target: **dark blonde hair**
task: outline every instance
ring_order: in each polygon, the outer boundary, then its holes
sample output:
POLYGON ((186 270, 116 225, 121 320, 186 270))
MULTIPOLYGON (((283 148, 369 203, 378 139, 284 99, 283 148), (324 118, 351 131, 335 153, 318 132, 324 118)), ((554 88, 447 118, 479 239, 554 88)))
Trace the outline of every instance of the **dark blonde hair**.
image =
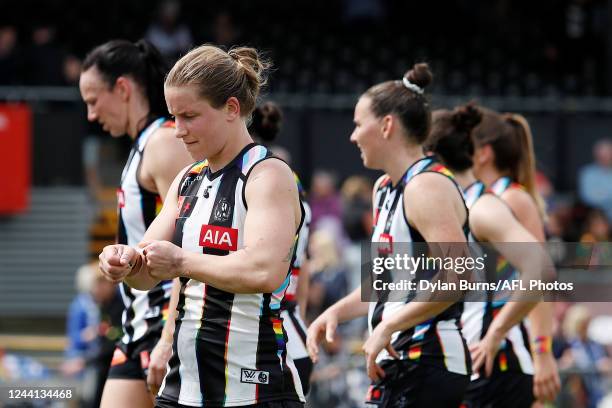
POLYGON ((165 80, 165 87, 193 85, 197 87, 200 96, 205 99, 216 109, 222 107, 230 97, 236 97, 240 104, 242 117, 250 116, 255 108, 260 89, 267 83, 267 70, 271 67, 270 63, 262 59, 256 49, 247 47, 237 47, 226 51, 216 46, 206 44, 192 50, 175 63, 165 80))

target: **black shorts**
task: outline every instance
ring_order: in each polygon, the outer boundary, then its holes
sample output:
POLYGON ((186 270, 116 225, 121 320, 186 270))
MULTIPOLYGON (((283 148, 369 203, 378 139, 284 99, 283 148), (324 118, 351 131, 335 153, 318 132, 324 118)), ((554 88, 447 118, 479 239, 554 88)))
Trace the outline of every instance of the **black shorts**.
POLYGON ((110 379, 133 379, 146 381, 148 370, 150 355, 150 350, 143 350, 138 353, 132 353, 128 355, 119 347, 117 347, 114 352, 107 378, 110 379))
POLYGON ((502 373, 496 374, 489 378, 480 378, 470 383, 467 390, 461 408, 483 408, 496 407, 529 408, 535 400, 533 393, 533 376, 528 374, 513 372, 502 373))
POLYGON ((366 398, 366 404, 371 407, 411 408, 416 407, 457 408, 461 402, 470 379, 469 375, 464 375, 450 372, 440 368, 416 363, 409 361, 395 361, 385 361, 381 365, 385 372, 385 378, 370 386, 366 398))
MULTIPOLYGON (((304 408, 304 403, 297 401, 272 401, 270 402, 266 402, 253 405, 239 406, 234 408, 304 408)), ((192 406, 188 406, 176 403, 178 402, 171 401, 160 396, 157 396, 155 403, 155 408, 193 408, 192 406)), ((206 407, 213 407, 210 405, 206 405, 206 407)))

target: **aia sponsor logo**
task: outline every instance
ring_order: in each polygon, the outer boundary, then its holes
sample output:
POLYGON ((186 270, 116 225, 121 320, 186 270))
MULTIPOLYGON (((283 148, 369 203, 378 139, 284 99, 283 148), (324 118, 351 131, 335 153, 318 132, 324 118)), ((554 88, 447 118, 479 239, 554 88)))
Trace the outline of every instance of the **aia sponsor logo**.
POLYGON ((252 370, 241 368, 241 383, 260 384, 269 384, 269 372, 265 371, 252 370))
POLYGON ((390 235, 385 233, 381 233, 379 237, 378 244, 378 251, 379 255, 387 255, 393 253, 393 237, 390 235))
POLYGON ((202 227, 200 235, 199 245, 203 247, 213 248, 222 250, 235 251, 237 250, 238 233, 238 229, 209 225, 204 224, 202 227))
POLYGON ((120 188, 116 189, 117 199, 118 208, 124 208, 125 206, 125 195, 124 191, 120 188))

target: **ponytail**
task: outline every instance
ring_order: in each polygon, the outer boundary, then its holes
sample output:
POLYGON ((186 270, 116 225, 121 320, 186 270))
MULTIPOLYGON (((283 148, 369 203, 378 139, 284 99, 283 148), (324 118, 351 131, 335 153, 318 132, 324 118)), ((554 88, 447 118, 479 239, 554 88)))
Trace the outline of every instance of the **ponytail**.
POLYGON ((155 117, 164 116, 169 116, 164 94, 164 80, 169 68, 166 61, 158 50, 152 44, 145 40, 141 39, 135 43, 139 50, 144 62, 145 70, 145 76, 144 80, 147 100, 149 101, 150 109, 150 114, 155 117))
POLYGON ((135 43, 125 40, 113 40, 96 47, 87 54, 82 66, 82 70, 86 71, 92 67, 96 68, 109 87, 113 87, 120 76, 128 76, 138 84, 149 105, 149 118, 164 116, 168 116, 167 108, 164 97, 163 85, 168 66, 159 51, 151 44, 145 40, 140 40, 135 43))
POLYGON ((545 202, 537 191, 535 178, 536 172, 535 154, 534 152, 532 134, 530 127, 525 117, 519 114, 505 114, 505 120, 515 129, 519 150, 520 150, 519 159, 516 165, 511 168, 511 175, 513 180, 524 186, 526 190, 536 203, 542 219, 546 219, 546 213, 545 202))

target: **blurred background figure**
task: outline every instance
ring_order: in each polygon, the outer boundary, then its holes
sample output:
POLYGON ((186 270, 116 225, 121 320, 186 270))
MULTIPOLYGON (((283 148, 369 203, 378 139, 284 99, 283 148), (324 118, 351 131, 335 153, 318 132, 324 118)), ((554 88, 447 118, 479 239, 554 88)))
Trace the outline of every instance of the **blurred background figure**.
POLYGON ((604 210, 609 220, 612 220, 612 139, 608 138, 597 141, 593 149, 593 154, 594 162, 580 169, 578 186, 580 198, 587 204, 604 210))
POLYGON ((314 172, 312 178, 309 203, 312 209, 312 228, 316 229, 325 227, 336 233, 340 233, 341 229, 342 207, 341 197, 337 189, 337 177, 331 171, 320 169, 314 172))
POLYGON ((180 56, 188 51, 193 45, 193 40, 190 28, 180 21, 181 5, 179 1, 175 0, 162 0, 159 6, 156 20, 150 24, 145 35, 145 39, 152 43, 160 52, 167 61, 171 66, 180 56))
POLYGON ((312 321, 324 310, 346 295, 348 288, 348 272, 342 256, 338 248, 338 242, 330 232, 324 229, 320 229, 312 233, 309 244, 309 250, 311 258, 309 263, 311 276, 308 298, 307 320, 312 321))
POLYGON ((121 323, 121 316, 123 308, 117 285, 106 280, 99 270, 97 262, 82 265, 77 272, 76 279, 77 295, 70 306, 66 322, 68 343, 65 354, 65 360, 61 367, 62 374, 66 377, 80 381, 82 387, 80 404, 84 407, 98 407, 100 403, 102 392, 114 350, 115 344, 122 334, 121 323))
POLYGON ((0 85, 8 85, 18 83, 21 73, 21 57, 19 54, 19 50, 17 47, 17 41, 18 37, 16 28, 10 25, 0 26, 0 85))
POLYGON ((344 250, 344 261, 348 269, 348 290, 350 291, 358 287, 361 281, 362 245, 368 242, 372 232, 373 220, 372 205, 371 207, 373 185, 372 180, 367 177, 354 175, 347 178, 342 185, 340 192, 342 204, 342 226, 348 238, 348 242, 344 250))
POLYGON ((589 335, 589 327, 591 320, 591 313, 587 307, 576 303, 567 310, 563 327, 564 336, 567 343, 567 347, 560 360, 559 367, 564 370, 573 370, 574 374, 568 375, 567 380, 569 391, 574 407, 582 407, 595 408, 604 395, 604 378, 612 373, 612 362, 604 346, 591 339, 589 335))
POLYGON ((56 28, 50 24, 40 24, 33 29, 31 37, 31 45, 27 51, 28 57, 26 68, 28 84, 33 85, 66 85, 66 82, 63 70, 66 53, 56 41, 56 28))
POLYGON ((62 367, 63 374, 67 376, 80 376, 83 372, 85 367, 86 359, 97 352, 98 346, 97 342, 98 328, 100 321, 100 311, 94 299, 93 294, 97 265, 93 264, 87 264, 82 266, 77 270, 76 279, 76 283, 77 295, 70 305, 68 312, 66 323, 67 336, 68 342, 65 354, 66 359, 62 367))
POLYGON ((241 41, 240 38, 241 34, 240 29, 235 25, 234 19, 229 11, 224 10, 215 15, 212 25, 212 40, 215 44, 229 48, 234 45, 238 45, 241 41))

